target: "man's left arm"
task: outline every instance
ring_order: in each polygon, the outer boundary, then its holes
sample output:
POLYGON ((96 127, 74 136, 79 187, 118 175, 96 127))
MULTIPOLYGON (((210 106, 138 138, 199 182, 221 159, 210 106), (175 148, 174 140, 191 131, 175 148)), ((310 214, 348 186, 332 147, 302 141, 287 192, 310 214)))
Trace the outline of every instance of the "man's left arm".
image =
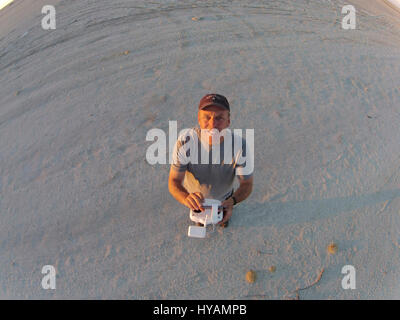
MULTIPOLYGON (((236 204, 245 200, 251 194, 253 186, 253 176, 251 176, 251 177, 247 179, 243 179, 239 180, 240 185, 238 189, 234 192, 233 196, 236 200, 236 204)), ((222 202, 222 206, 225 208, 224 213, 224 217, 220 224, 224 223, 229 220, 232 214, 233 210, 234 201, 232 197, 231 197, 226 200, 222 202)))

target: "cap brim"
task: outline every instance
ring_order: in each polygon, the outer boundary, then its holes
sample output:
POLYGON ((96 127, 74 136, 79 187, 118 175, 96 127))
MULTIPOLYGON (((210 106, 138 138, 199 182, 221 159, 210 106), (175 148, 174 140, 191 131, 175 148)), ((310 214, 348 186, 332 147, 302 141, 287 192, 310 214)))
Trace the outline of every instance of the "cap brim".
POLYGON ((211 106, 215 106, 220 107, 226 110, 230 111, 230 109, 225 106, 225 105, 213 102, 208 104, 207 104, 199 108, 199 110, 202 110, 206 108, 211 106))

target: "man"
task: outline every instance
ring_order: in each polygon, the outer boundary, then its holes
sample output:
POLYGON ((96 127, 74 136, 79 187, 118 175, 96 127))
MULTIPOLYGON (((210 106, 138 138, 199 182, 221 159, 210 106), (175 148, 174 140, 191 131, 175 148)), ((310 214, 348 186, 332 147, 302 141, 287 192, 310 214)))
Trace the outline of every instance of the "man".
MULTIPOLYGON (((222 220, 219 224, 223 227, 227 227, 232 214, 234 205, 246 199, 252 191, 253 181, 253 174, 244 174, 243 155, 246 149, 246 142, 243 138, 240 150, 241 154, 230 154, 230 161, 225 161, 225 142, 229 144, 229 139, 225 139, 224 135, 220 134, 223 130, 228 128, 230 124, 230 107, 228 101, 224 96, 217 94, 209 94, 201 98, 198 109, 198 123, 200 128, 193 128, 179 137, 175 145, 172 164, 170 169, 169 182, 169 191, 175 199, 190 209, 204 211, 202 203, 205 198, 212 198, 222 201, 224 215, 222 220), (215 164, 212 160, 214 149, 219 147, 220 153, 220 162, 215 164), (201 158, 202 153, 205 149, 209 150, 209 160, 205 165, 201 158), (239 188, 233 193, 234 176, 237 176, 240 184, 239 188), (192 149, 183 148, 190 140, 192 144, 192 149), (184 161, 186 157, 190 157, 190 161, 184 161), (191 150, 196 146, 199 150, 191 150)), ((231 136, 232 145, 235 140, 234 136, 231 136)))

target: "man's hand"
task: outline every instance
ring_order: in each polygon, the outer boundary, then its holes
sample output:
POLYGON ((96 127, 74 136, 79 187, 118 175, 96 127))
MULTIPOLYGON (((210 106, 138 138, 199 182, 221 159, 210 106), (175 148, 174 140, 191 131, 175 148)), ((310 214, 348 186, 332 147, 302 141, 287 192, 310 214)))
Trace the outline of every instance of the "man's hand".
POLYGON ((204 211, 204 208, 202 207, 202 203, 204 200, 204 195, 200 192, 190 193, 184 188, 182 184, 185 176, 185 172, 181 172, 174 170, 171 165, 169 180, 169 190, 172 196, 182 204, 189 208, 193 210, 197 210, 204 211))
POLYGON ((203 194, 201 192, 197 192, 195 193, 191 193, 183 200, 183 204, 189 208, 193 210, 198 210, 203 211, 205 210, 202 205, 204 198, 203 194))
POLYGON ((233 211, 233 204, 234 202, 232 198, 231 197, 226 200, 222 202, 222 206, 224 207, 223 212, 224 213, 223 218, 218 224, 222 224, 226 222, 231 218, 233 211))

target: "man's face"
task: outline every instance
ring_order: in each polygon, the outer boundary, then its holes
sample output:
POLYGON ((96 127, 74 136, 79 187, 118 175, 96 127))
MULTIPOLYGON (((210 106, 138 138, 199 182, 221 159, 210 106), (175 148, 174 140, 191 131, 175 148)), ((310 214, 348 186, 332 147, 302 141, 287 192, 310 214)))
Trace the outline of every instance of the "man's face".
POLYGON ((201 129, 217 129, 221 132, 224 129, 229 127, 230 123, 230 116, 229 111, 223 108, 216 106, 210 106, 202 110, 199 110, 198 119, 199 125, 201 129))

